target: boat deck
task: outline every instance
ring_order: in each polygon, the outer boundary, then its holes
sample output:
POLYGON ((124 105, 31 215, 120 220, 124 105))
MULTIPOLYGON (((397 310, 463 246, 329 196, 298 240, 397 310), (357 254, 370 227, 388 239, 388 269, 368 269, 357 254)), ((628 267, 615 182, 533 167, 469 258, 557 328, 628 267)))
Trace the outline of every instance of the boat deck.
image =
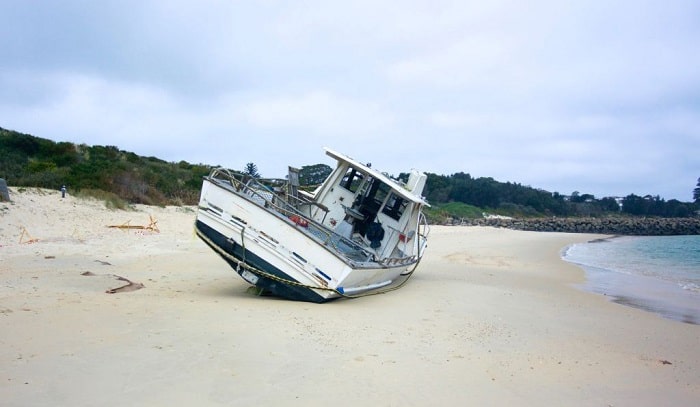
POLYGON ((225 178, 209 177, 210 181, 236 195, 253 202, 258 206, 273 215, 284 219, 290 223, 296 224, 297 230, 308 236, 343 258, 354 267, 367 268, 373 268, 380 264, 376 259, 374 251, 363 241, 354 241, 338 234, 326 227, 301 213, 296 207, 280 196, 271 191, 269 187, 258 183, 254 179, 243 185, 236 177, 229 178, 227 173, 225 178), (296 218, 296 222, 291 219, 296 218))

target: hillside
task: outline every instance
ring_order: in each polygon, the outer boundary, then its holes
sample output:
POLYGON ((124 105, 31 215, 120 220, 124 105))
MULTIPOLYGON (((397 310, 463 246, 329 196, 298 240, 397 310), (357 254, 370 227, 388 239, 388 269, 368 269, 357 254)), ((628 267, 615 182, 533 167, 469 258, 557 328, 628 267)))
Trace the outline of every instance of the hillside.
MULTIPOLYGON (((155 205, 179 204, 196 205, 201 185, 201 178, 211 170, 210 164, 192 164, 185 161, 174 163, 121 150, 115 146, 91 146, 66 142, 59 142, 0 128, 0 178, 4 178, 9 185, 58 189, 64 184, 71 192, 103 197, 108 200, 155 205)), ((634 216, 693 217, 699 208, 696 203, 685 203, 674 200, 666 201, 659 196, 647 195, 643 197, 631 194, 623 198, 604 197, 599 199, 587 193, 567 196, 510 182, 500 182, 491 178, 473 178, 469 174, 461 172, 450 175, 428 174, 425 195, 432 206, 427 213, 432 222, 440 222, 452 218, 480 218, 484 212, 506 216, 523 217, 555 216, 562 217, 595 217, 624 214, 634 216)), ((302 185, 318 183, 331 170, 326 164, 315 164, 302 167, 301 177, 302 185)), ((247 168, 257 168, 252 162, 247 168)))
POLYGON ((152 157, 143 157, 131 152, 123 151, 114 146, 92 146, 53 141, 0 128, 0 177, 5 179, 10 186, 27 186, 58 189, 64 184, 72 192, 104 191, 128 202, 154 205, 177 204, 196 204, 202 177, 210 171, 210 166, 202 164, 191 164, 187 162, 171 163, 152 157))

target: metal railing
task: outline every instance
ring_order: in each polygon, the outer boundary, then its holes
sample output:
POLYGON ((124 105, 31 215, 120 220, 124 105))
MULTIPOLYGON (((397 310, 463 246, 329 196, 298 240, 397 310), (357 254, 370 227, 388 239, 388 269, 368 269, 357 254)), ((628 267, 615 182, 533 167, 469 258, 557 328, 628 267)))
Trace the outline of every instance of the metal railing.
POLYGON ((301 212, 298 207, 315 203, 296 197, 289 193, 287 181, 282 179, 269 179, 255 178, 245 174, 222 168, 215 168, 211 172, 208 178, 220 184, 229 185, 233 192, 256 204, 271 213, 297 226, 299 230, 319 241, 345 257, 350 262, 363 262, 372 261, 374 254, 364 246, 352 240, 338 234, 301 212))

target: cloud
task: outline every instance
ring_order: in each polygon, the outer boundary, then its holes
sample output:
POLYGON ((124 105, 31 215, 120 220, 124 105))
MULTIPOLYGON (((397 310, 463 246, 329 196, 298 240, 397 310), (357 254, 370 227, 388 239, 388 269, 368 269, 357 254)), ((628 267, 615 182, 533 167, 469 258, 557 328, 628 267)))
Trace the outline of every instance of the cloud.
POLYGON ((111 145, 146 155, 174 157, 181 152, 181 142, 173 144, 173 140, 182 140, 197 129, 206 129, 206 115, 200 116, 193 108, 165 90, 146 83, 121 82, 98 77, 71 73, 51 73, 45 74, 33 73, 29 75, 13 75, 9 78, 3 76, 2 83, 12 81, 16 88, 41 87, 42 93, 23 105, 13 106, 4 101, 1 105, 5 113, 11 113, 6 121, 19 130, 54 139, 90 144, 111 145))
POLYGON ((262 128, 289 129, 297 129, 309 132, 313 136, 331 134, 343 137, 355 137, 357 141, 365 140, 368 136, 372 136, 393 124, 392 113, 383 110, 377 103, 365 103, 364 101, 341 98, 327 91, 311 91, 300 95, 285 95, 249 101, 241 106, 238 110, 237 115, 252 126, 262 128))
POLYGON ((284 175, 287 164, 298 165, 327 162, 320 153, 325 144, 394 174, 415 167, 431 172, 448 174, 461 171, 563 192, 575 189, 594 195, 656 192, 668 198, 687 196, 700 173, 699 146, 700 43, 695 18, 700 12, 697 2, 679 0, 662 5, 650 0, 605 2, 501 1, 486 2, 416 1, 302 2, 239 2, 201 1, 83 2, 70 0, 36 7, 29 1, 0 4, 0 47, 4 52, 0 67, 0 126, 54 139, 108 145, 170 160, 213 163, 239 168, 253 160, 265 176, 284 175))

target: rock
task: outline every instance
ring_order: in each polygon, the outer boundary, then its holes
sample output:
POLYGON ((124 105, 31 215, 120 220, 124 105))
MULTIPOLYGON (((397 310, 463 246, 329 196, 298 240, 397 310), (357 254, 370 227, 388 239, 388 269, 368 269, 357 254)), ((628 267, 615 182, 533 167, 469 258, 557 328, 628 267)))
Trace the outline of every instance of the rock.
POLYGON ((486 226, 519 230, 576 233, 584 233, 622 235, 646 235, 653 236, 676 235, 700 235, 700 218, 655 218, 617 217, 595 218, 554 218, 503 219, 505 218, 454 219, 450 224, 457 225, 486 226))
POLYGON ((9 202, 10 200, 8 188, 5 179, 1 178, 0 179, 0 202, 9 202))

